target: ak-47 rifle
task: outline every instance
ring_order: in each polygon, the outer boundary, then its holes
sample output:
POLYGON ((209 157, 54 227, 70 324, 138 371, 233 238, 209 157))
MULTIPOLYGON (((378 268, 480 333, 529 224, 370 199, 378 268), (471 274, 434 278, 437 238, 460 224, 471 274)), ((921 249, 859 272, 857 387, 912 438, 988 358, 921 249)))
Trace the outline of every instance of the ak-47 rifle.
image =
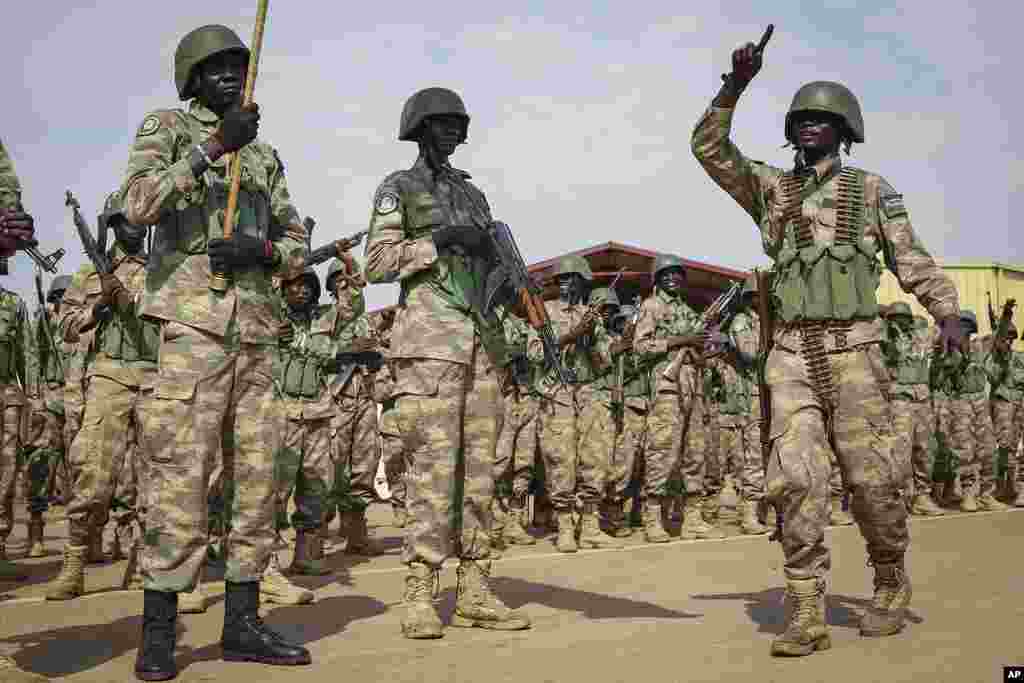
MULTIPOLYGON (((625 402, 624 395, 625 367, 625 351, 617 358, 617 374, 615 390, 613 398, 613 402, 623 406, 625 402)), ((635 333, 640 313, 640 303, 636 300, 635 311, 631 320, 624 325, 621 337, 621 341, 626 343, 627 348, 631 347, 635 333)))
MULTIPOLYGON (((22 245, 17 248, 22 251, 32 259, 37 267, 51 274, 57 274, 57 264, 61 259, 65 253, 64 248, 59 248, 48 255, 43 254, 34 244, 22 245)), ((8 274, 8 257, 0 257, 0 274, 8 274)), ((19 201, 18 206, 19 210, 24 210, 19 201)))
POLYGON ((72 209, 75 227, 86 254, 100 275, 110 274, 112 270, 112 265, 106 254, 102 251, 80 211, 80 205, 69 189, 65 195, 65 205, 72 209))
MULTIPOLYGON (((729 289, 717 298, 699 317, 696 328, 696 334, 705 337, 714 329, 724 328, 735 314, 741 300, 742 282, 737 281, 732 284, 729 289)), ((668 366, 663 373, 665 377, 674 380, 678 377, 679 370, 687 356, 684 349, 679 349, 668 366)))
POLYGON ((40 318, 40 323, 45 339, 45 341, 49 348, 49 353, 53 353, 53 358, 56 363, 60 376, 64 376, 64 370, 59 349, 54 336, 42 286, 42 269, 37 267, 35 274, 35 286, 39 308, 40 318))
MULTIPOLYGON (((758 361, 756 370, 759 389, 759 403, 761 412, 760 431, 760 440, 763 466, 766 473, 771 453, 771 398, 765 372, 767 361, 774 342, 774 322, 770 302, 770 273, 755 269, 754 274, 757 284, 757 310, 759 321, 759 346, 758 361)), ((783 518, 781 508, 776 508, 776 530, 769 539, 781 541, 783 518)))
POLYGON ((307 257, 305 265, 308 267, 321 264, 333 258, 341 256, 341 253, 359 245, 364 237, 368 234, 368 229, 358 232, 346 238, 340 240, 336 240, 311 251, 307 257))
POLYGON ((989 293, 988 305, 990 321, 993 331, 997 338, 1001 338, 1005 336, 1012 322, 1013 310, 1016 306, 1016 302, 1014 298, 1007 299, 1004 303, 998 320, 995 320, 994 312, 990 295, 989 293))

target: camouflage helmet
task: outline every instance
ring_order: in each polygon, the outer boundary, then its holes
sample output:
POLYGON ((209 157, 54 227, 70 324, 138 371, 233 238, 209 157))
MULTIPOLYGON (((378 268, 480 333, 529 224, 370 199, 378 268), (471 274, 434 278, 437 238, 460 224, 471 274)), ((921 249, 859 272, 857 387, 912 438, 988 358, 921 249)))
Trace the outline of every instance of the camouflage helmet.
POLYGON ((58 292, 63 293, 70 287, 73 278, 69 275, 58 275, 52 279, 47 295, 47 301, 52 303, 59 297, 57 296, 58 292))
POLYGON ((593 290, 590 297, 590 303, 595 306, 600 305, 611 305, 616 307, 620 307, 620 301, 615 291, 605 287, 600 287, 593 290))
POLYGON ((904 302, 896 302, 890 306, 886 317, 904 317, 909 319, 913 319, 913 314, 909 305, 904 302))
POLYGON ((583 277, 583 279, 589 282, 593 280, 593 275, 589 264, 586 259, 578 255, 570 255, 560 259, 555 270, 554 277, 556 278, 562 275, 575 273, 583 277))
POLYGON ((651 273, 652 277, 656 279, 659 273, 666 269, 676 267, 682 269, 685 274, 686 267, 683 261, 680 257, 670 254, 659 254, 656 258, 653 264, 651 273))
POLYGON ((816 81, 804 85, 795 94, 785 120, 785 136, 788 141, 794 142, 794 137, 790 131, 794 113, 805 111, 817 111, 826 112, 840 117, 846 124, 855 143, 864 143, 864 124, 860 106, 857 99, 847 87, 837 82, 825 81, 816 81))
POLYGON ((321 293, 321 287, 318 276, 312 267, 306 267, 298 276, 289 280, 282 280, 281 285, 282 289, 295 280, 303 279, 310 283, 312 294, 310 303, 315 304, 320 299, 321 293))
POLYGON ((960 320, 964 326, 966 331, 973 334, 978 332, 978 326, 976 314, 972 311, 967 309, 961 309, 960 320))
POLYGON ((432 87, 418 91, 406 101, 401 115, 398 139, 402 141, 418 141, 420 126, 427 117, 439 115, 452 115, 460 117, 464 120, 465 125, 461 142, 464 142, 470 119, 461 97, 453 91, 446 88, 432 87))
POLYGON ((224 25, 206 25, 191 31, 180 42, 175 53, 175 81, 180 100, 192 99, 197 94, 191 86, 196 67, 211 56, 224 52, 235 51, 243 52, 248 59, 249 50, 234 31, 224 25))

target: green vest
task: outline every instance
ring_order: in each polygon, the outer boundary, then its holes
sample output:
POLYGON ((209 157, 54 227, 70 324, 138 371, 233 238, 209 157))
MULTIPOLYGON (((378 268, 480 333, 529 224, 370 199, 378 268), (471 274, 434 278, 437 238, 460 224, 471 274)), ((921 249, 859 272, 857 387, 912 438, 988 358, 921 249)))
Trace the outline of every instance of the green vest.
POLYGON ((97 335, 96 349, 112 359, 128 362, 144 361, 157 363, 160 335, 159 324, 132 316, 123 316, 115 312, 113 317, 102 326, 97 335))
POLYGON ((291 345, 280 350, 281 362, 281 384, 283 393, 290 398, 300 398, 313 399, 318 398, 326 387, 326 377, 322 369, 322 363, 330 358, 332 350, 332 341, 330 335, 321 334, 311 335, 312 320, 297 320, 289 318, 294 337, 291 345))

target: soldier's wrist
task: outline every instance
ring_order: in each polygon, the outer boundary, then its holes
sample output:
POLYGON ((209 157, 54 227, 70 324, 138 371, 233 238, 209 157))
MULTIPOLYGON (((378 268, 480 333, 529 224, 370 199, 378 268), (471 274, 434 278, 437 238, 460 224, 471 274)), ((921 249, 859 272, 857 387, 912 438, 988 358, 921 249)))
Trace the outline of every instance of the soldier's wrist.
POLYGON ((725 108, 729 109, 734 108, 749 83, 742 83, 731 74, 724 81, 718 93, 713 100, 713 106, 720 108, 725 108))

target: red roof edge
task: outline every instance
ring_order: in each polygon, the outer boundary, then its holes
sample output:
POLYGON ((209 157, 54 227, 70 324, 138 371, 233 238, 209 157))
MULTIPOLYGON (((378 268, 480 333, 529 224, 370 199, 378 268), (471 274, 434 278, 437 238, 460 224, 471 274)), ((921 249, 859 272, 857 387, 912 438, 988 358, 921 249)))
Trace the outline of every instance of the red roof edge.
MULTIPOLYGON (((528 270, 533 273, 545 270, 555 264, 559 259, 572 255, 587 257, 605 251, 618 251, 648 258, 656 258, 660 253, 649 250, 612 241, 571 252, 529 265, 528 270)), ((680 257, 687 268, 714 273, 730 279, 741 280, 749 276, 749 272, 737 270, 720 266, 716 266, 680 257)))

